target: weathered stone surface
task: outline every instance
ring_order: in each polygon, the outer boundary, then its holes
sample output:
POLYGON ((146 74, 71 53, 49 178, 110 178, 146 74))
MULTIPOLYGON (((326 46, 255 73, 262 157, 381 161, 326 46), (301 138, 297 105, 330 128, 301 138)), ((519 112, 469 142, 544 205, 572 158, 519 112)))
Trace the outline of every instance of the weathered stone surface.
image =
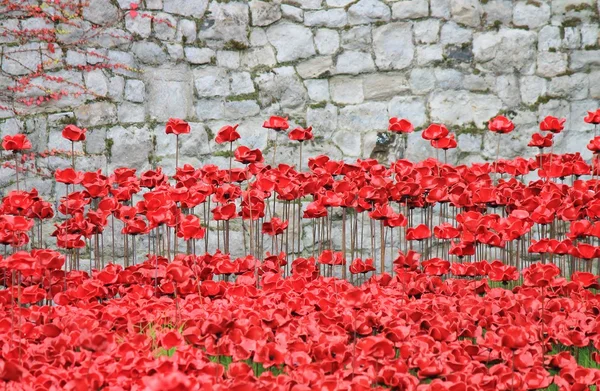
POLYGON ((466 25, 472 27, 478 27, 480 24, 481 20, 480 20, 482 12, 481 3, 477 0, 450 0, 450 4, 452 19, 458 23, 466 25))
POLYGON ((548 77, 552 77, 557 75, 562 74, 567 70, 568 62, 568 57, 566 53, 556 52, 539 52, 537 58, 537 74, 541 76, 548 77))
POLYGON ((378 67, 385 70, 394 69, 403 69, 408 67, 411 63, 414 57, 414 46, 412 42, 412 32, 411 25, 407 23, 391 23, 374 29, 373 34, 373 47, 375 55, 375 61, 378 67))
POLYGON ((335 53, 339 49, 340 43, 340 39, 339 34, 336 30, 328 29, 319 29, 316 33, 314 38, 315 46, 319 54, 326 55, 330 55, 335 53))
POLYGON ((355 51, 343 51, 337 58, 335 72, 339 74, 357 74, 367 72, 371 72, 375 70, 375 65, 370 53, 355 51))
POLYGON ((282 17, 281 8, 279 2, 269 2, 256 0, 252 0, 250 3, 250 9, 252 21, 252 25, 257 26, 266 26, 276 22, 282 17))
POLYGON ((404 118, 409 119, 414 126, 418 128, 426 124, 427 120, 425 99, 420 97, 406 96, 400 96, 392 99, 389 103, 388 108, 389 116, 392 117, 404 118))
POLYGON ((363 86, 362 80, 359 78, 344 76, 336 76, 330 80, 330 88, 331 98, 334 103, 343 104, 355 104, 362 103, 364 99, 363 86))
POLYGON ((84 77, 86 89, 94 95, 103 97, 108 94, 108 79, 101 70, 97 69, 90 72, 85 73, 84 77))
POLYGON ((370 102, 361 104, 345 106, 339 110, 338 125, 338 129, 343 131, 364 132, 371 130, 383 130, 387 129, 388 123, 387 106, 385 103, 375 102, 370 102))
POLYGON ((314 130, 322 134, 326 139, 338 128, 338 111, 337 107, 331 104, 327 104, 325 108, 314 108, 308 107, 306 115, 306 121, 308 125, 313 126, 314 130))
POLYGON ((536 34, 528 31, 511 29, 504 29, 497 32, 488 32, 474 35, 473 44, 473 52, 476 61, 480 62, 483 67, 490 71, 502 73, 506 73, 519 72, 526 75, 532 74, 534 70, 536 53, 535 48, 536 34))
POLYGON ((391 16, 391 12, 388 6, 384 2, 377 0, 361 0, 349 7, 348 12, 348 23, 352 25, 363 24, 377 22, 385 22, 390 20, 391 16))
POLYGON ((192 73, 188 67, 184 65, 180 65, 175 67, 171 66, 167 68, 146 68, 144 74, 144 80, 146 87, 146 110, 149 116, 159 121, 166 121, 172 117, 182 118, 184 119, 190 117, 193 112, 193 80, 192 73))
POLYGON ((436 68, 434 71, 436 84, 438 88, 445 89, 459 89, 463 88, 464 83, 463 82, 464 78, 462 73, 454 69, 436 68))
POLYGON ((570 69, 574 71, 579 71, 593 66, 596 67, 600 66, 600 50, 589 50, 585 51, 572 51, 570 58, 570 69))
POLYGON ((333 60, 331 56, 318 56, 304 61, 295 66, 299 76, 304 79, 308 79, 322 77, 327 76, 331 74, 333 70, 333 60))
POLYGON ((558 49, 561 45, 560 28, 556 26, 545 26, 539 31, 538 40, 538 50, 545 51, 552 49, 558 49))
POLYGON ((572 100, 577 100, 584 99, 588 96, 589 84, 589 77, 585 74, 573 74, 575 75, 555 77, 550 80, 548 88, 548 95, 558 98, 566 98, 572 100))
POLYGON ((171 41, 175 39, 177 31, 177 21, 174 17, 167 13, 160 12, 155 15, 157 16, 153 25, 153 30, 154 36, 158 39, 162 41, 171 41))
POLYGON ((144 122, 145 118, 145 110, 144 106, 140 104, 136 104, 128 102, 125 102, 118 106, 118 119, 120 123, 135 123, 144 122))
POLYGON ((208 5, 208 0, 195 0, 191 1, 187 0, 163 0, 163 10, 166 12, 186 16, 190 16, 196 18, 201 18, 203 17, 208 5))
POLYGON ((259 101, 262 107, 276 103, 280 104, 282 108, 293 108, 298 107, 305 103, 308 99, 307 93, 302 82, 297 75, 293 67, 281 67, 269 72, 258 75, 255 80, 259 93, 259 101))
POLYGON ((249 44, 247 30, 249 23, 249 8, 247 4, 243 2, 231 2, 227 3, 211 2, 206 16, 201 25, 198 35, 200 39, 206 40, 209 46, 222 47, 226 44, 232 42, 247 46, 249 44))
POLYGON ((405 0, 394 3, 392 7, 393 19, 415 19, 422 18, 428 16, 429 10, 429 5, 427 0, 405 0))
POLYGON ((535 2, 519 1, 514 5, 513 14, 513 22, 515 26, 521 26, 534 29, 544 25, 549 21, 551 12, 548 4, 544 2, 535 2))
POLYGON ((471 30, 466 28, 461 27, 454 22, 451 21, 444 24, 441 29, 441 44, 449 44, 458 45, 467 43, 471 41, 473 34, 471 30))
POLYGON ((532 104, 536 102, 540 97, 545 95, 547 88, 545 79, 535 76, 525 76, 520 79, 520 84, 521 98, 524 104, 532 104))
POLYGON ((431 91, 435 88, 435 75, 432 69, 424 68, 414 68, 410 73, 410 78, 409 78, 411 89, 414 94, 425 94, 431 91))
POLYGON ((499 75, 496 81, 495 91, 496 95, 500 98, 505 105, 512 108, 520 105, 520 95, 519 82, 517 78, 513 73, 509 75, 499 75))
POLYGON ((114 167, 131 166, 142 169, 149 167, 149 163, 148 159, 153 151, 153 148, 149 130, 145 126, 140 128, 135 126, 126 128, 119 126, 110 129, 107 133, 107 139, 113 140, 110 153, 110 164, 114 167))
POLYGON ((269 46, 264 47, 255 48, 242 52, 240 59, 240 63, 241 67, 249 69, 253 69, 260 66, 273 67, 277 62, 273 48, 269 46))
POLYGON ((363 76, 363 87, 365 99, 374 100, 387 99, 406 92, 410 89, 409 84, 405 76, 399 73, 387 72, 389 73, 371 74, 363 76))
POLYGON ((306 26, 327 27, 335 28, 339 27, 343 27, 347 23, 348 17, 345 11, 340 9, 329 9, 331 10, 307 11, 304 14, 304 23, 306 26))
POLYGON ((367 51, 371 50, 372 46, 372 31, 371 26, 358 26, 350 29, 346 31, 342 31, 342 42, 341 47, 347 50, 356 50, 367 51))
POLYGON ((426 19, 426 20, 415 22, 413 26, 414 35, 416 43, 421 44, 428 44, 437 43, 439 38, 440 26, 440 21, 436 19, 426 19))
POLYGON ((139 42, 135 42, 132 46, 132 52, 139 61, 144 64, 153 65, 159 65, 165 63, 167 60, 167 56, 163 48, 154 42, 148 41, 143 41, 139 42))
POLYGON ((80 126, 87 127, 110 124, 116 116, 116 107, 114 104, 107 102, 96 102, 80 106, 75 109, 74 113, 80 126))
POLYGON ((307 91, 309 98, 313 101, 320 102, 324 102, 330 100, 329 87, 329 81, 326 79, 310 79, 304 81, 307 91))
POLYGON ((117 7, 112 4, 110 0, 90 0, 86 2, 87 6, 83 7, 83 17, 93 23, 100 25, 108 24, 118 18, 119 11, 117 7))
POLYGON ((250 73, 246 72, 232 72, 230 75, 230 87, 231 93, 235 95, 255 93, 255 87, 251 77, 250 73))
POLYGON ((433 63, 441 61, 444 59, 443 54, 443 49, 441 45, 431 45, 427 46, 421 46, 417 47, 417 66, 424 66, 429 65, 433 63))
POLYGON ((581 37, 579 28, 575 27, 564 27, 564 37, 562 43, 562 47, 568 49, 576 49, 580 48, 581 44, 581 37))
POLYGON ((140 80, 131 79, 126 81, 124 95, 125 99, 132 102, 140 103, 144 101, 145 97, 145 84, 140 80))
POLYGON ((185 47, 184 52, 186 60, 193 64, 207 64, 212 62, 215 56, 215 51, 209 48, 185 47))
POLYGON ((281 62, 291 61, 312 56, 316 53, 314 45, 312 32, 308 28, 295 24, 287 22, 281 22, 267 29, 267 36, 270 42, 275 48, 277 52, 277 60, 281 62))
POLYGON ((300 8, 296 7, 286 4, 282 4, 281 6, 281 10, 283 18, 285 18, 295 22, 302 22, 304 19, 304 11, 300 8))
POLYGON ((205 68, 201 68, 193 70, 194 84, 197 95, 202 98, 206 97, 225 96, 230 94, 228 76, 226 71, 217 67, 209 67, 205 68))
POLYGON ((38 43, 29 43, 23 45, 4 48, 2 59, 2 71, 3 71, 11 75, 24 75, 33 72, 41 63, 41 55, 38 43))
POLYGON ((185 43, 190 42, 195 42, 197 35, 196 23, 192 20, 185 19, 181 19, 177 25, 176 38, 178 40, 183 40, 185 43))
POLYGON ((476 94, 465 91, 436 91, 429 102, 429 109, 432 122, 440 122, 449 125, 464 125, 473 123, 480 128, 484 128, 486 121, 496 115, 502 107, 502 101, 498 98, 492 95, 476 94))

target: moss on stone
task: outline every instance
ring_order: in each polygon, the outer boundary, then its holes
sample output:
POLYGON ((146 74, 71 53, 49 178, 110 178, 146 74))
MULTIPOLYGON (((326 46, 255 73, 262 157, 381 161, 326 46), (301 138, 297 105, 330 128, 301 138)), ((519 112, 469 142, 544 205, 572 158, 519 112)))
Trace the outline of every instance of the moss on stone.
POLYGON ((229 40, 224 44, 223 49, 225 50, 238 51, 242 51, 248 49, 248 45, 242 42, 235 40, 229 40))
POLYGON ((238 101, 257 100, 258 98, 258 92, 252 92, 254 93, 240 94, 241 95, 228 96, 225 101, 231 102, 238 101))
POLYGON ((309 105, 309 107, 312 109, 322 109, 326 107, 327 105, 327 101, 323 101, 315 103, 309 105))
POLYGON ((565 7, 565 11, 569 12, 570 11, 579 12, 583 11, 588 10, 595 12, 595 11, 594 7, 590 4, 586 3, 581 3, 579 4, 572 4, 568 5, 565 7))
POLYGON ((582 23, 580 18, 570 18, 568 19, 567 19, 562 22, 562 26, 563 28, 572 27, 578 27, 582 23))
POLYGON ((478 128, 474 122, 473 122, 463 125, 452 126, 451 125, 450 130, 454 132, 457 136, 463 134, 476 135, 480 135, 484 133, 485 129, 478 128))
POLYGON ((106 156, 110 159, 112 156, 112 147, 114 144, 114 140, 111 138, 106 138, 105 141, 105 146, 106 156))

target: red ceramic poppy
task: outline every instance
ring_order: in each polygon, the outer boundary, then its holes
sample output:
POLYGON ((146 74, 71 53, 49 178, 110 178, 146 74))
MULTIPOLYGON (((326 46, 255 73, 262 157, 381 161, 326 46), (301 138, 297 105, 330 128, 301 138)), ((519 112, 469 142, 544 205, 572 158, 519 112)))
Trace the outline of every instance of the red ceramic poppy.
POLYGON ((567 120, 564 118, 559 118, 551 116, 547 116, 540 124, 540 130, 545 131, 549 131, 553 133, 560 133, 564 128, 564 124, 567 120))
POLYGON ((15 135, 7 135, 3 138, 2 142, 2 146, 4 150, 16 152, 31 149, 32 145, 26 135, 22 134, 17 134, 15 135))
POLYGON ((286 130, 290 127, 289 126, 287 118, 276 116, 271 116, 268 121, 263 122, 263 127, 266 128, 273 129, 277 131, 282 131, 286 130))
POLYGON ((595 125, 600 124, 600 109, 599 109, 595 111, 589 111, 586 117, 584 117, 584 121, 587 123, 593 124, 595 125))
POLYGON ((72 125, 67 125, 62 131, 62 137, 73 142, 85 141, 86 139, 86 135, 87 129, 83 129, 71 124, 72 125))
POLYGON ((431 124, 429 127, 422 132, 422 138, 429 141, 433 140, 437 140, 447 136, 449 133, 448 129, 443 125, 441 124, 431 124))
POLYGON ((174 135, 189 134, 191 130, 190 125, 185 121, 181 119, 177 118, 170 118, 166 124, 165 131, 166 134, 176 134, 174 135))
POLYGON ((388 130, 389 130, 396 133, 410 133, 414 131, 414 128, 412 124, 407 119, 401 118, 393 117, 389 119, 389 123, 388 130))
POLYGON ((511 120, 504 116, 499 115, 489 120, 488 125, 489 130, 496 133, 503 134, 509 133, 513 131, 515 127, 511 120))
POLYGON ((289 132, 288 136, 290 140, 299 141, 301 142, 311 140, 315 137, 314 136, 312 132, 312 127, 308 126, 310 127, 304 128, 298 127, 289 132))
POLYGON ((222 144, 228 142, 233 142, 237 140, 242 136, 237 132, 238 124, 232 126, 230 125, 225 125, 219 130, 215 139, 215 143, 222 144))

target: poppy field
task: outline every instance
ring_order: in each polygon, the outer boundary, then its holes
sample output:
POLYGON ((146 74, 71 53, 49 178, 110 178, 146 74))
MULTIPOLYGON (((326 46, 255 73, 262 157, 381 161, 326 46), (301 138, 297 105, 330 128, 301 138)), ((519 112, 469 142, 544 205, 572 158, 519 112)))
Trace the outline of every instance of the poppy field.
MULTIPOLYGON (((600 384, 600 180, 600 137, 596 132, 586 147, 594 157, 585 161, 579 153, 554 154, 553 138, 564 129, 565 119, 547 116, 529 142, 535 157, 460 165, 448 164, 445 151, 457 147, 457 138, 443 124, 432 124, 420 133, 430 144, 433 157, 416 163, 402 158, 389 163, 368 159, 351 162, 335 161, 326 156, 302 156, 302 144, 314 139, 312 128, 290 128, 287 118, 273 116, 262 125, 272 138, 267 152, 244 146, 244 130, 233 124, 222 127, 214 141, 229 148, 228 167, 179 165, 179 145, 190 132, 189 123, 171 118, 164 131, 177 139, 176 172, 164 172, 161 167, 143 172, 125 166, 110 172, 78 172, 74 145, 86 140, 86 129, 67 124, 61 135, 71 142, 71 167, 52 173, 63 196, 54 204, 26 185, 26 165, 32 145, 25 134, 6 135, 1 143, 15 176, 15 189, 6 192, 0 205, 0 375, 5 390, 345 390, 389 389, 402 391, 549 390, 595 390, 600 384), (276 162, 277 142, 299 143, 294 162, 276 162), (51 221, 54 231, 43 230, 51 221)), ((503 115, 490 119, 487 129, 497 134, 498 150, 505 135, 518 129, 503 115)), ((408 119, 390 118, 389 131, 399 138, 415 130, 408 119)), ((598 127, 600 109, 582 119, 598 127)))

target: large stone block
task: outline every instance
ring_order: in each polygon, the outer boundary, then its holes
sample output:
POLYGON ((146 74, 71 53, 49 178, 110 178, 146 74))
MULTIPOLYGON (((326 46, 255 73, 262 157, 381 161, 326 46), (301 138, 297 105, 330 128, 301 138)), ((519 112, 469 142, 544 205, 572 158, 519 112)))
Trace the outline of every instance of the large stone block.
POLYGON ((182 65, 174 66, 170 66, 157 68, 145 68, 143 76, 146 87, 146 108, 147 112, 150 117, 159 121, 167 121, 170 117, 187 118, 193 116, 193 77, 189 67, 182 65))

